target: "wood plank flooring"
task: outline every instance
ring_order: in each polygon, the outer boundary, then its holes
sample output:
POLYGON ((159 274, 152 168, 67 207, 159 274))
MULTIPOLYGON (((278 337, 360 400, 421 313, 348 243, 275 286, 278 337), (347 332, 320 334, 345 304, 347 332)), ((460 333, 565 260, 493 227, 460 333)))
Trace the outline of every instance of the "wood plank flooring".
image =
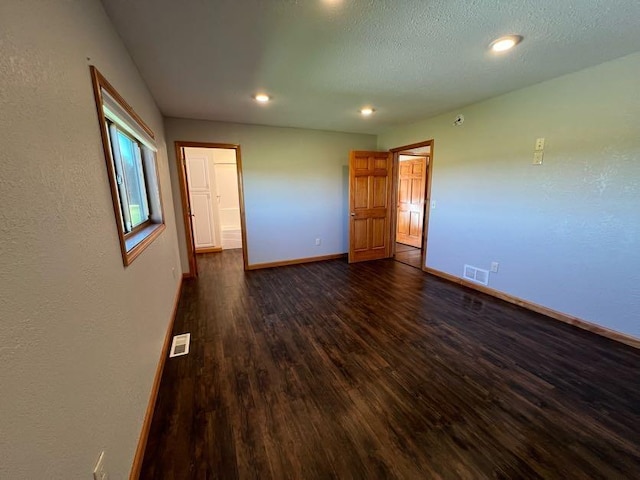
POLYGON ((428 275, 412 267, 388 260, 349 265, 339 260, 243 273, 240 250, 199 256, 200 279, 186 282, 173 333, 192 332, 191 354, 167 360, 142 470, 142 479, 540 479, 640 479, 640 351, 428 275))
POLYGON ((396 247, 394 259, 399 262, 421 269, 421 260, 422 250, 418 248, 408 245, 399 243, 395 243, 396 247))

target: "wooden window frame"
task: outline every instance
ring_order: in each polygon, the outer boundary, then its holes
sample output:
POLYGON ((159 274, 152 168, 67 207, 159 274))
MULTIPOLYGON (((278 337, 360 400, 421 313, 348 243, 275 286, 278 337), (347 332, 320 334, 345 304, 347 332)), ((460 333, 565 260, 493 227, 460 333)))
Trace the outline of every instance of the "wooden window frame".
MULTIPOLYGON (((133 109, 98 70, 95 66, 90 66, 94 95, 110 187, 122 258, 125 267, 129 265, 165 230, 164 211, 158 172, 157 157, 154 152, 153 165, 154 172, 144 171, 144 177, 148 196, 150 188, 157 190, 157 207, 151 213, 151 202, 149 202, 150 216, 154 216, 157 220, 148 220, 125 233, 121 203, 119 195, 113 156, 108 129, 108 122, 103 109, 104 104, 103 90, 110 96, 135 124, 140 129, 155 141, 155 136, 153 132, 133 109)), ((137 142, 141 140, 133 136, 137 142)))

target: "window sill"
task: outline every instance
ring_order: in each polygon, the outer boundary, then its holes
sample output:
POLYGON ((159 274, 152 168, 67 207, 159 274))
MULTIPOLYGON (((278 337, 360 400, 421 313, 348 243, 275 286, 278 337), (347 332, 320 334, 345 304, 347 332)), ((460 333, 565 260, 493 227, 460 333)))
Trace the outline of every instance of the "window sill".
POLYGON ((124 239, 123 259, 125 267, 126 266, 130 265, 166 228, 164 223, 157 224, 151 224, 124 239))

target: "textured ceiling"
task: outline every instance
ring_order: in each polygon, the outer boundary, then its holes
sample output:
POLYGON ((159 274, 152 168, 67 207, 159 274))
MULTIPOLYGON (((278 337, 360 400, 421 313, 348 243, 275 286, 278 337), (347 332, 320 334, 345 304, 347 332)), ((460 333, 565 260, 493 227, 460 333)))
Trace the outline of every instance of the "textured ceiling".
POLYGON ((355 132, 378 133, 388 127, 437 114, 640 50, 640 0, 224 0, 102 0, 108 12, 138 66, 160 108, 166 116, 355 132), (525 40, 515 50, 499 56, 488 53, 487 46, 496 37, 511 33, 523 35, 525 40), (257 91, 267 91, 274 99, 267 105, 257 105, 250 96, 257 91), (377 110, 371 118, 361 118, 357 110, 368 103, 377 110))

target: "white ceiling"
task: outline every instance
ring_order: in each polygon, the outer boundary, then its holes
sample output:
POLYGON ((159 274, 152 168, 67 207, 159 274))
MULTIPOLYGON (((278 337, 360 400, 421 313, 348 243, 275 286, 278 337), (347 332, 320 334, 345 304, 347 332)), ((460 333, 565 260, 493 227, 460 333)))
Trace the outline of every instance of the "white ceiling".
POLYGON ((182 0, 102 0, 107 11, 131 53, 160 108, 165 116, 369 133, 377 133, 393 125, 421 119, 640 50, 640 1, 634 0, 182 0), (488 53, 487 45, 495 38, 509 33, 524 35, 524 40, 515 50, 499 56, 488 53), (259 90, 273 95, 273 102, 259 106, 250 96, 259 90), (361 118, 357 110, 368 103, 377 110, 371 118, 361 118))

